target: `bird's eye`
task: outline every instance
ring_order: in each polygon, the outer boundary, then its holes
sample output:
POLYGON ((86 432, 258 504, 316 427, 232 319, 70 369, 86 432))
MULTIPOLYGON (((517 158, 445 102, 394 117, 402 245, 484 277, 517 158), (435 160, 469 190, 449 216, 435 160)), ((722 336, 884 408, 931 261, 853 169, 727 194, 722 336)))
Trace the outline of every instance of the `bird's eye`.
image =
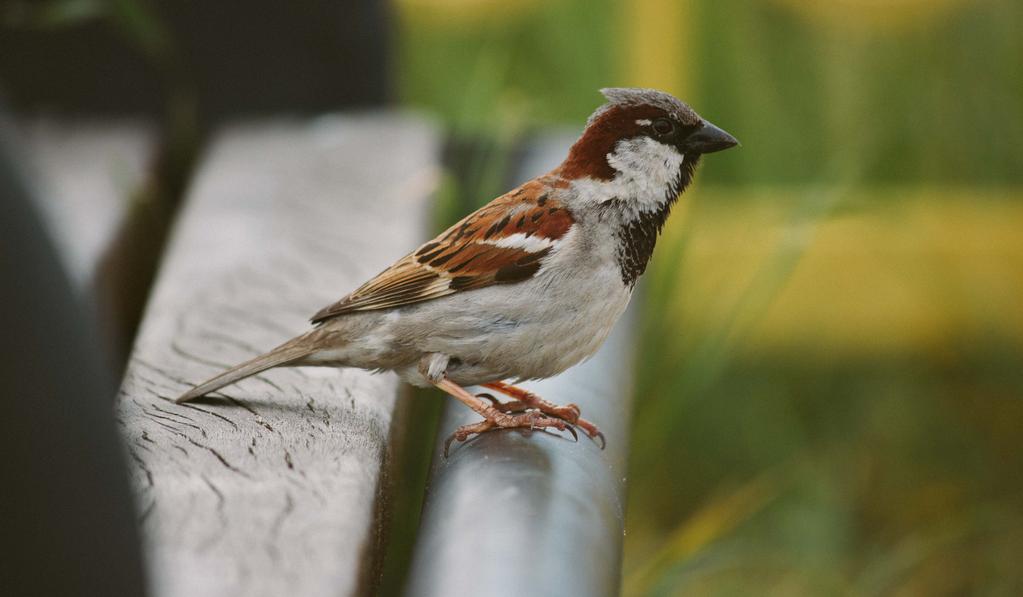
POLYGON ((675 130, 675 126, 670 119, 663 118, 659 118, 652 123, 652 127, 655 133, 664 136, 671 134, 675 130))

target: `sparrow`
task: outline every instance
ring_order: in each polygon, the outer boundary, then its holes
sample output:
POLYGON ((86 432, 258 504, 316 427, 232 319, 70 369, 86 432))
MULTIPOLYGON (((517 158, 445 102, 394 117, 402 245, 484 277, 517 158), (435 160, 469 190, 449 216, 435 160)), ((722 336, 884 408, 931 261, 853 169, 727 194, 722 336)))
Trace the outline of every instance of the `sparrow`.
POLYGON ((314 314, 310 330, 185 392, 175 402, 186 402, 273 367, 292 366, 355 367, 375 371, 394 371, 404 382, 423 387, 436 386, 482 416, 481 421, 457 428, 444 446, 498 428, 584 430, 590 438, 605 440, 597 425, 582 418, 578 406, 554 404, 512 383, 551 377, 592 356, 604 342, 617 319, 623 314, 673 205, 692 180, 702 155, 737 146, 737 139, 699 116, 692 108, 666 92, 640 88, 602 88, 606 101, 590 116, 582 134, 558 167, 491 201, 401 259, 340 300, 314 314), (464 387, 478 385, 511 398, 503 403, 489 393, 474 395, 464 387))

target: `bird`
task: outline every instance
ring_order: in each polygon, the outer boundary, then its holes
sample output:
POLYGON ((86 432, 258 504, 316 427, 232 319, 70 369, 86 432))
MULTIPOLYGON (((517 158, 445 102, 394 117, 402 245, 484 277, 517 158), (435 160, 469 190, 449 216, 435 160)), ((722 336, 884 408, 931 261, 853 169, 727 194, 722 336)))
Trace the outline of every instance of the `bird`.
POLYGON ((438 388, 482 416, 480 421, 459 427, 445 442, 445 455, 450 444, 495 429, 555 429, 575 434, 574 426, 606 445, 598 425, 581 417, 579 406, 555 404, 513 384, 551 377, 594 355, 624 311, 650 259, 657 239, 674 204, 690 184, 702 156, 739 145, 737 140, 669 93, 645 88, 601 88, 605 101, 589 116, 583 131, 559 166, 492 200, 311 318, 311 329, 192 388, 175 400, 182 404, 271 368, 286 366, 356 367, 377 372, 391 371, 413 386, 438 388), (490 393, 472 394, 465 386, 479 386, 512 399, 503 403, 490 393))

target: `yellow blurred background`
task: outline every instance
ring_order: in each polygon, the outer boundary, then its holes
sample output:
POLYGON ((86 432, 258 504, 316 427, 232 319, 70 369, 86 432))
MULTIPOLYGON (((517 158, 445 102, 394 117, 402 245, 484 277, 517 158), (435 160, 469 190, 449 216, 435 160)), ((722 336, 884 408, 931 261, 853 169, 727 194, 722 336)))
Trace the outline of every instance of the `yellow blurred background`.
POLYGON ((499 174, 520 140, 560 125, 577 128, 599 103, 598 87, 622 85, 652 86, 673 92, 742 141, 742 148, 707 158, 695 183, 672 216, 645 280, 627 527, 624 592, 628 595, 1023 595, 1023 477, 1023 219, 1023 4, 1006 0, 549 0, 401 0, 401 90, 404 102, 442 114, 457 136, 475 140, 481 158, 451 191, 463 206, 488 201, 506 182, 499 174))

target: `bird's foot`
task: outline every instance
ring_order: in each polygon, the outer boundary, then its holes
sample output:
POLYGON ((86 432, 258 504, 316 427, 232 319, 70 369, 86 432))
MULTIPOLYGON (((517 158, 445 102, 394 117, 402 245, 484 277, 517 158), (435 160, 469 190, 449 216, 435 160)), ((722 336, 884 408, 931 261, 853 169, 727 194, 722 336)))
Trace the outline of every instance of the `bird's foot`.
POLYGON ((576 404, 558 405, 539 399, 535 401, 516 400, 501 402, 490 393, 479 393, 477 397, 489 400, 493 406, 502 412, 511 414, 525 412, 531 408, 553 417, 561 419, 567 423, 581 427, 592 438, 600 438, 603 449, 604 441, 604 436, 597 426, 587 420, 580 417, 581 410, 576 404))
MULTIPOLYGON (((444 447, 444 456, 447 457, 450 445, 454 441, 465 442, 471 435, 478 435, 491 430, 516 428, 529 430, 553 428, 558 430, 567 431, 578 441, 578 436, 573 426, 563 419, 550 417, 538 410, 530 410, 518 413, 506 412, 495 406, 486 408, 484 412, 485 419, 476 423, 464 425, 458 428, 446 439, 444 447)), ((500 405, 492 396, 484 395, 492 401, 500 405)))
POLYGON ((507 395, 515 400, 505 403, 500 402, 490 394, 481 394, 477 396, 487 398, 500 410, 507 413, 522 412, 528 409, 532 408, 552 417, 558 418, 570 424, 580 427, 595 442, 599 437, 601 450, 606 447, 606 440, 604 435, 596 425, 580 416, 582 410, 575 404, 559 405, 552 403, 529 391, 503 382, 487 383, 483 386, 507 395))

